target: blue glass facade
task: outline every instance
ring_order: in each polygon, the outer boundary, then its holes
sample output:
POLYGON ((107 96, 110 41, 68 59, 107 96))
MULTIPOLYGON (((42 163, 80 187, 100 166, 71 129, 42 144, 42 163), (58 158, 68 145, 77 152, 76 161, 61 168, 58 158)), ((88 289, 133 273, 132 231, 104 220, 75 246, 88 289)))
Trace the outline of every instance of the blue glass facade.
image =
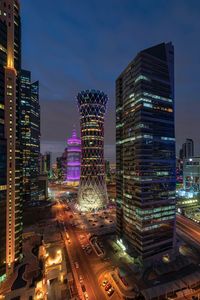
POLYGON ((117 158, 117 229, 118 235, 126 241, 129 245, 135 249, 142 261, 150 261, 158 259, 164 254, 172 255, 175 247, 175 186, 176 182, 175 175, 175 141, 174 118, 174 52, 172 43, 164 44, 164 43, 140 52, 119 77, 116 82, 116 118, 117 158))
POLYGON ((38 186, 39 166, 40 144, 40 116, 39 93, 39 82, 37 81, 31 84, 31 73, 26 70, 21 70, 21 80, 20 84, 21 94, 21 121, 20 119, 21 127, 22 148, 23 170, 23 198, 25 202, 30 201, 39 201, 39 190, 38 186))

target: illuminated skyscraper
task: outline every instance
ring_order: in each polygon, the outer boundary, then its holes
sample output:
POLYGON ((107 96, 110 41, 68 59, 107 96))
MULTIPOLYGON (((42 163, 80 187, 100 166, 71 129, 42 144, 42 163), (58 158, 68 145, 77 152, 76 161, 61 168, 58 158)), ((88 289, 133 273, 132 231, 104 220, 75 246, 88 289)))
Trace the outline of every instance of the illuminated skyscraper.
POLYGON ((176 181, 175 172, 176 168, 175 151, 174 106, 174 49, 171 43, 167 44, 163 43, 142 51, 141 51, 122 73, 116 81, 116 108, 117 170, 116 180, 117 196, 117 232, 119 237, 128 245, 136 250, 141 260, 146 263, 150 263, 154 260, 159 260, 165 255, 173 256, 176 241, 175 234, 175 189, 176 181))
POLYGON ((66 169, 67 173, 66 180, 68 184, 73 185, 77 185, 79 184, 80 176, 81 155, 81 141, 77 136, 75 128, 72 133, 72 137, 67 140, 67 167, 66 169))
POLYGON ((193 157, 194 155, 194 143, 192 139, 187 138, 185 143, 183 144, 180 152, 181 152, 180 158, 183 159, 188 159, 193 157))
POLYGON ((21 134, 22 141, 23 177, 23 198, 25 202, 30 201, 35 201, 39 200, 38 182, 39 170, 40 141, 40 116, 39 93, 39 81, 31 83, 31 73, 25 70, 21 70, 21 134))
POLYGON ((51 152, 47 152, 44 154, 40 154, 40 160, 39 158, 40 164, 40 174, 47 174, 49 179, 49 176, 50 178, 52 172, 51 168, 52 160, 51 156, 51 152))
POLYGON ((192 196, 195 193, 199 193, 200 189, 200 157, 191 157, 193 158, 185 159, 184 158, 183 165, 183 183, 184 189, 186 192, 190 192, 192 196))
POLYGON ((12 272, 14 265, 21 257, 22 233, 22 211, 21 190, 22 184, 21 151, 20 144, 21 140, 20 123, 20 87, 21 51, 21 30, 19 4, 19 0, 5 0, 0 2, 0 90, 0 281, 4 279, 6 273, 8 274, 12 272))
POLYGON ((81 135, 81 148, 82 152, 81 165, 81 174, 78 198, 78 202, 79 206, 82 211, 87 211, 101 208, 107 204, 108 197, 107 196, 107 191, 105 181, 104 149, 104 119, 108 97, 102 91, 94 90, 86 90, 79 93, 77 97, 80 115, 81 135))

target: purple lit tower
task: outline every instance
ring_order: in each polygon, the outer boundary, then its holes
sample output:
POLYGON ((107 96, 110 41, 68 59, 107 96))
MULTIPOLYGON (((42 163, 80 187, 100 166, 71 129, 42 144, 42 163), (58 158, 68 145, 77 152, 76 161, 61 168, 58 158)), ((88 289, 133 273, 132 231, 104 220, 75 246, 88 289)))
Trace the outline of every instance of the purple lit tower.
POLYGON ((79 184, 80 176, 81 155, 81 141, 77 136, 76 130, 74 129, 73 128, 72 137, 67 140, 67 163, 66 178, 67 184, 71 185, 76 186, 79 184))

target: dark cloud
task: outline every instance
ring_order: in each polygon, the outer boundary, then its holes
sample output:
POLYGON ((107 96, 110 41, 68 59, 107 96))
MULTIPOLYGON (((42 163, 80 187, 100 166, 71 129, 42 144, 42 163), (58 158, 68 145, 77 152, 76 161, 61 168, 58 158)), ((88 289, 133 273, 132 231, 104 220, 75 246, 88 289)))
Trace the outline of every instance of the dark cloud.
POLYGON ((134 56, 142 49, 163 41, 172 41, 175 47, 176 132, 178 148, 186 137, 191 137, 195 139, 197 153, 200 153, 199 136, 200 87, 199 83, 200 73, 199 67, 200 63, 200 41, 199 37, 200 25, 200 2, 196 0, 118 0, 104 0, 100 1, 88 0, 79 0, 75 1, 59 0, 55 2, 51 0, 37 0, 31 1, 21 0, 23 32, 23 67, 32 70, 33 79, 39 79, 41 87, 42 125, 42 141, 45 147, 45 141, 62 146, 74 123, 78 126, 78 117, 75 96, 80 89, 95 88, 104 90, 108 95, 110 99, 108 106, 106 125, 106 145, 111 145, 106 148, 107 156, 114 156, 115 133, 114 128, 114 97, 115 79, 134 56))

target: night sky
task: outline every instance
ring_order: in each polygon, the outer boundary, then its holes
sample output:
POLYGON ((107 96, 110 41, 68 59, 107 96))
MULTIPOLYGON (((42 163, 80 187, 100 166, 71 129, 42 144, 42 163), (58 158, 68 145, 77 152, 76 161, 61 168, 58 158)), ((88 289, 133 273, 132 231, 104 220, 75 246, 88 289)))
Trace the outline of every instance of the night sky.
POLYGON ((108 109, 106 117, 105 136, 105 157, 113 161, 115 157, 115 80, 121 72, 140 50, 161 42, 173 41, 175 49, 175 84, 176 106, 176 128, 177 150, 187 136, 195 140, 195 154, 200 156, 200 41, 200 0, 100 0, 21 0, 22 18, 22 28, 23 54, 22 58, 23 68, 32 71, 32 80, 40 80, 41 126, 41 150, 54 152, 54 156, 63 151, 74 124, 79 130, 79 121, 76 100, 76 96, 79 90, 93 88, 102 90, 109 95, 108 109))

